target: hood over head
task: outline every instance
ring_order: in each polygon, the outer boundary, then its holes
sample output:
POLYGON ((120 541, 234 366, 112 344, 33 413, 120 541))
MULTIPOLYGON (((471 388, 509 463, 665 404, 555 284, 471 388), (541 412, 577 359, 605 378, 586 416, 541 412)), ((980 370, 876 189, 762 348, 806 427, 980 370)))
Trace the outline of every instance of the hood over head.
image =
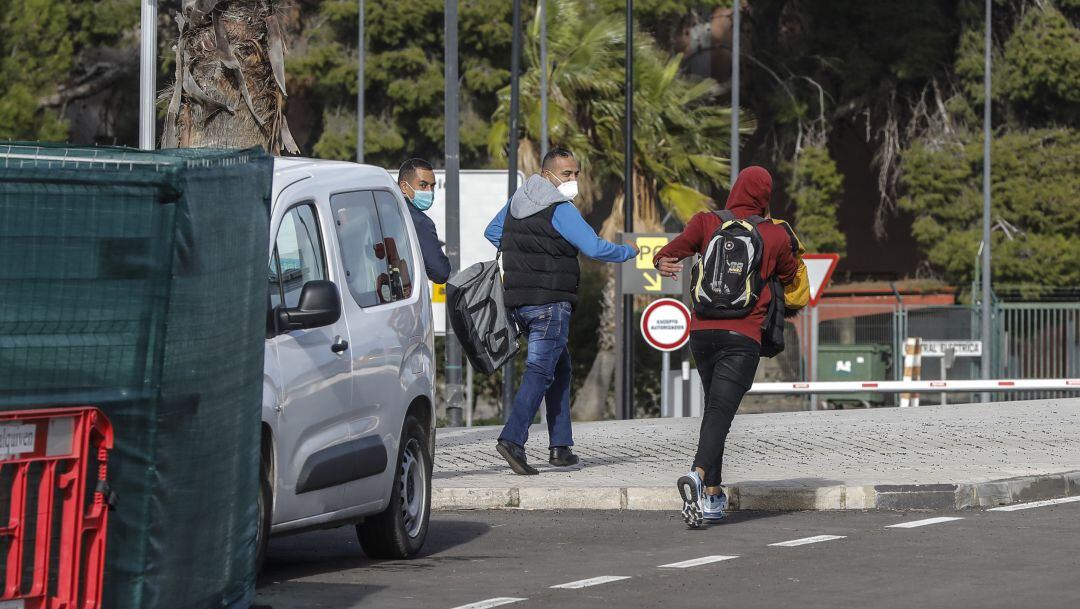
POLYGON ((750 166, 741 171, 728 197, 725 207, 739 217, 758 215, 764 217, 768 208, 772 189, 772 178, 767 170, 759 166, 750 166))
POLYGON ((526 218, 542 211, 555 204, 567 201, 566 197, 548 180, 538 174, 534 174, 528 178, 524 184, 514 193, 510 205, 510 214, 516 219, 526 218))

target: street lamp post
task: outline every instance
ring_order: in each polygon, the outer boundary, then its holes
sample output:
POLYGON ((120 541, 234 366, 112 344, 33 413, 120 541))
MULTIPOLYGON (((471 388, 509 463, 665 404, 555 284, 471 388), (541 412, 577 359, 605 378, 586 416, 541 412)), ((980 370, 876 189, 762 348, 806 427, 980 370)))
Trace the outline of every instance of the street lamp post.
MULTIPOLYGON (((444 183, 446 207, 446 250, 452 269, 457 270, 460 266, 459 174, 460 170, 459 137, 458 31, 458 0, 445 0, 445 28, 444 51, 445 63, 444 78, 445 178, 444 183)), ((446 338, 446 409, 448 426, 457 427, 462 425, 462 354, 460 344, 452 331, 447 331, 446 338)))
MULTIPOLYGON (((633 212, 634 207, 633 138, 633 95, 634 91, 633 68, 633 0, 627 0, 626 5, 625 114, 624 139, 624 200, 623 204, 624 222, 624 232, 627 236, 634 231, 633 212)), ((621 414, 623 419, 631 419, 634 415, 634 349, 635 335, 634 312, 634 295, 623 295, 622 312, 622 365, 621 414)))
MULTIPOLYGON (((984 380, 992 377, 991 372, 993 344, 991 333, 992 297, 991 281, 992 277, 991 260, 991 105, 991 0, 986 0, 985 6, 984 91, 984 136, 983 159, 983 206, 982 267, 981 337, 983 345, 981 375, 984 380)), ((990 393, 983 392, 981 398, 983 402, 990 402, 990 393)))
POLYGON ((157 58, 157 0, 141 0, 140 51, 140 86, 139 109, 139 147, 144 150, 155 150, 155 101, 157 58))
MULTIPOLYGON (((512 17, 511 82, 511 93, 509 123, 508 160, 508 191, 507 198, 512 197, 517 188, 518 158, 519 75, 520 71, 521 37, 521 0, 513 0, 512 17)), ((515 380, 515 360, 511 359, 503 366, 502 401, 503 420, 507 421, 513 405, 515 380)))
POLYGON ((358 82, 357 105, 357 150, 356 157, 358 163, 364 163, 365 121, 365 64, 366 60, 365 19, 365 11, 364 0, 359 0, 358 35, 358 82))
POLYGON ((738 175, 740 162, 739 115, 740 93, 740 58, 741 0, 734 0, 733 5, 732 44, 731 59, 731 100, 730 181, 733 186, 738 175))
POLYGON ((540 117, 541 121, 540 130, 540 152, 541 158, 545 157, 548 151, 549 144, 548 129, 548 69, 547 46, 547 18, 546 14, 547 0, 539 0, 540 52, 540 117))

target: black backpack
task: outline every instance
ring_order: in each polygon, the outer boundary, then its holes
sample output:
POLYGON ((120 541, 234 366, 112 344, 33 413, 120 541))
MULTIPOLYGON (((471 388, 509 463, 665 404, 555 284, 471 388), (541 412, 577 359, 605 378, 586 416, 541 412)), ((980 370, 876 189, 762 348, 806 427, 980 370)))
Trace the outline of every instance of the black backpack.
POLYGON ((457 273, 447 281, 446 303, 450 324, 462 347, 463 351, 475 369, 485 374, 492 374, 513 357, 519 350, 517 329, 506 313, 501 276, 497 256, 496 260, 477 263, 457 273))
POLYGON ((764 243, 756 227, 767 220, 757 215, 738 220, 730 210, 715 211, 722 223, 712 234, 705 252, 693 266, 691 296, 696 315, 704 319, 729 319, 745 317, 751 312, 763 289, 760 268, 764 243))
MULTIPOLYGON (((762 326, 760 357, 772 358, 783 352, 785 348, 785 335, 786 319, 795 316, 799 311, 786 308, 784 287, 778 276, 774 275, 766 282, 771 294, 771 299, 762 326)), ((789 237, 791 250, 797 257, 799 249, 799 243, 792 228, 786 223, 780 225, 786 230, 789 237)))
POLYGON ((771 358, 783 352, 785 348, 785 339, 784 335, 787 313, 784 301, 784 288, 778 277, 774 276, 766 284, 772 296, 762 324, 760 356, 771 358))

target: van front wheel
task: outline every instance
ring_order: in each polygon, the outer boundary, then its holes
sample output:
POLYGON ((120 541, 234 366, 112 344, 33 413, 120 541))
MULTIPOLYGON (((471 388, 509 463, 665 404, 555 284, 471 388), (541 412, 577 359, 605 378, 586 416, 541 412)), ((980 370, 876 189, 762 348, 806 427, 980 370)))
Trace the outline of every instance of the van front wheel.
POLYGON ((429 524, 431 495, 431 470, 432 460, 426 431, 416 418, 407 415, 404 422, 389 505, 382 513, 368 518, 356 527, 359 542, 365 553, 371 558, 390 559, 403 559, 415 556, 423 545, 429 524))
POLYGON ((266 557, 272 521, 273 507, 273 481, 271 475, 272 454, 267 442, 264 439, 260 467, 258 503, 258 519, 255 544, 256 550, 256 575, 261 572, 266 557))

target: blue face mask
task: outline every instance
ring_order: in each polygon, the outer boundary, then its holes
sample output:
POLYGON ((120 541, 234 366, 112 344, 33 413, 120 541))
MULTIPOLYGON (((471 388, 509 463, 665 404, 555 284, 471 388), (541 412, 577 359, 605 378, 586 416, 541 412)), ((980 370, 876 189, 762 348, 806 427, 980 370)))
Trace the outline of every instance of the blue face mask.
POLYGON ((434 200, 434 191, 414 191, 414 196, 412 199, 412 204, 420 210, 425 211, 432 207, 434 200))

